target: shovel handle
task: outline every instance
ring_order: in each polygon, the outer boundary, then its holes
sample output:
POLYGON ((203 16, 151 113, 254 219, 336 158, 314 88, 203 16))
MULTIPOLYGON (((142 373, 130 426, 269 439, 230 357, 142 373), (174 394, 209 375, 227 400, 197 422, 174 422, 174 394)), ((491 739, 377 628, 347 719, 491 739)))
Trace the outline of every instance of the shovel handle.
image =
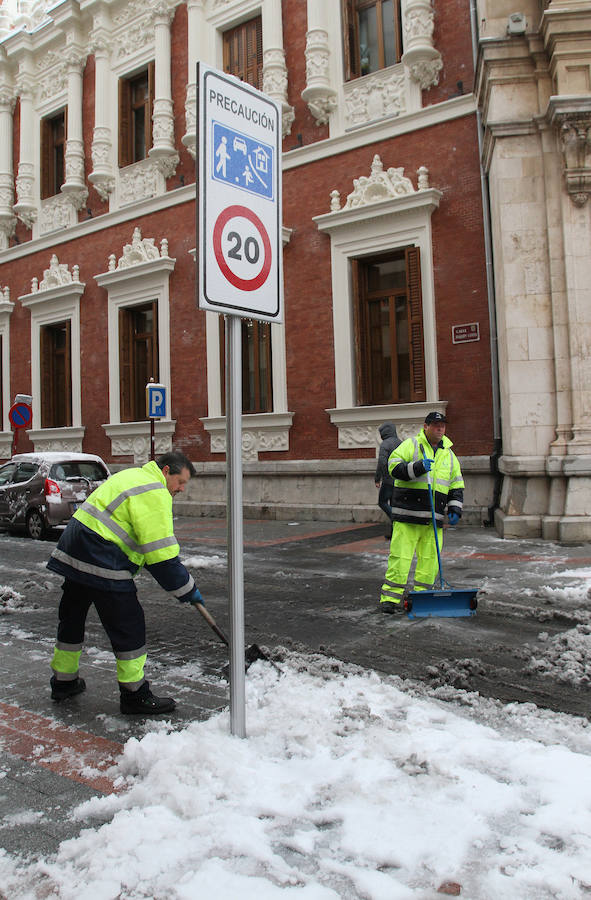
MULTIPOLYGON (((440 585, 441 589, 443 589, 444 582, 439 544, 437 532, 437 526, 435 514, 433 490, 432 487, 432 477, 430 469, 427 473, 428 492, 430 504, 432 523, 438 562, 440 585)), ((420 446, 423 459, 427 458, 423 447, 420 446)))
POLYGON ((219 627, 212 616, 206 608, 203 603, 192 603, 193 607, 197 609, 205 619, 212 629, 225 645, 229 647, 229 640, 225 633, 219 627))

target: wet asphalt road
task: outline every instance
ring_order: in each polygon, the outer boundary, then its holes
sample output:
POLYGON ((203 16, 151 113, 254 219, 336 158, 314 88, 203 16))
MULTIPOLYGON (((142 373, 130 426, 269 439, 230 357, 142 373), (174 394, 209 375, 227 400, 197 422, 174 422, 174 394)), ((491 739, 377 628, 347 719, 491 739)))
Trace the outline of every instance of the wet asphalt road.
MULTIPOLYGON (((549 639, 591 621, 591 599, 556 600, 546 588, 580 583, 575 573, 591 569, 591 544, 567 547, 540 541, 502 541, 491 529, 448 529, 443 560, 445 578, 455 587, 480 588, 478 613, 474 618, 409 620, 406 616, 385 616, 376 603, 388 555, 382 526, 311 522, 296 523, 244 521, 245 643, 258 642, 279 659, 284 649, 321 654, 437 687, 460 688, 503 701, 531 702, 554 711, 589 716, 591 689, 535 673, 528 665, 533 657, 542 653, 549 639)), ((158 689, 164 684, 180 700, 178 716, 201 717, 227 703, 225 688, 216 676, 227 661, 227 652, 196 611, 169 600, 149 576, 141 574, 137 584, 146 614, 149 656, 147 674, 158 689), (186 674, 193 663, 197 674, 186 674)), ((32 682, 24 697, 16 674, 23 660, 15 661, 12 688, 6 682, 0 699, 43 711, 55 712, 47 702, 48 663, 54 636, 60 581, 43 568, 57 537, 41 542, 6 533, 0 534, 0 584, 9 586, 24 596, 21 605, 1 618, 5 662, 8 654, 34 657, 32 682)), ((222 627, 228 629, 226 526, 224 520, 181 517, 174 521, 182 558, 193 560, 191 568, 211 612, 222 627)), ((116 714, 116 694, 109 645, 94 612, 89 614, 86 649, 110 688, 105 712, 116 714)), ((87 705, 87 716, 100 709, 101 697, 93 708, 87 705)), ((138 730, 131 722, 123 737, 138 730)))

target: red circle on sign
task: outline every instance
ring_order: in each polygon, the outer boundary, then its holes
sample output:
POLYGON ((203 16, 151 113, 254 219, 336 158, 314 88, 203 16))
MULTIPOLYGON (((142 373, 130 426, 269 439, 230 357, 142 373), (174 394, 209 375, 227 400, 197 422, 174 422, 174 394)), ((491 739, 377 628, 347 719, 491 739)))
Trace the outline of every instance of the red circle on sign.
POLYGON ((26 428, 31 424, 32 418, 32 409, 28 404, 22 403, 18 403, 9 408, 8 417, 11 424, 15 429, 26 428))
POLYGON ((264 284, 270 272, 272 253, 270 239, 263 224, 257 215, 248 208, 238 205, 233 205, 221 212, 216 221, 213 233, 213 244, 215 256, 221 271, 227 280, 234 286, 241 290, 248 291, 256 290, 264 284), (258 275, 251 279, 245 279, 238 276, 230 269, 223 254, 221 243, 223 230, 228 221, 236 217, 241 217, 247 219, 255 226, 261 237, 264 249, 264 256, 263 265, 258 275))

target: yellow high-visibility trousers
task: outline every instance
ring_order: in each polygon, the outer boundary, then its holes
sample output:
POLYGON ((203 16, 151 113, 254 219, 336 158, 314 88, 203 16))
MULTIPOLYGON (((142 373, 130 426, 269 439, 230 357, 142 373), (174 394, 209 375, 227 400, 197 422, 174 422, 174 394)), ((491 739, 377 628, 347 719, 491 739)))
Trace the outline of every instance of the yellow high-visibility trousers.
MULTIPOLYGON (((418 591, 431 589, 439 570, 436 548, 432 525, 419 525, 407 523, 394 522, 386 575, 381 590, 380 602, 388 602, 401 603, 415 553, 417 558, 414 580, 414 589, 418 591)), ((438 527, 437 532, 440 552, 443 546, 443 529, 438 527)))

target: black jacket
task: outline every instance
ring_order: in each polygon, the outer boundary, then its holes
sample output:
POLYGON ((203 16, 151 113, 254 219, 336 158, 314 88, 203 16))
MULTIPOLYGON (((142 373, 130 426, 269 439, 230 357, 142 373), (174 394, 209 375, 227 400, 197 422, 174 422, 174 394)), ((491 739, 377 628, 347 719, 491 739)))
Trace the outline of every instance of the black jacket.
POLYGON ((396 426, 392 423, 388 422, 379 426, 379 431, 382 441, 379 451, 376 470, 374 479, 376 483, 380 482, 384 484, 393 484, 393 481, 388 471, 388 460, 391 453, 401 442, 397 435, 396 426))

